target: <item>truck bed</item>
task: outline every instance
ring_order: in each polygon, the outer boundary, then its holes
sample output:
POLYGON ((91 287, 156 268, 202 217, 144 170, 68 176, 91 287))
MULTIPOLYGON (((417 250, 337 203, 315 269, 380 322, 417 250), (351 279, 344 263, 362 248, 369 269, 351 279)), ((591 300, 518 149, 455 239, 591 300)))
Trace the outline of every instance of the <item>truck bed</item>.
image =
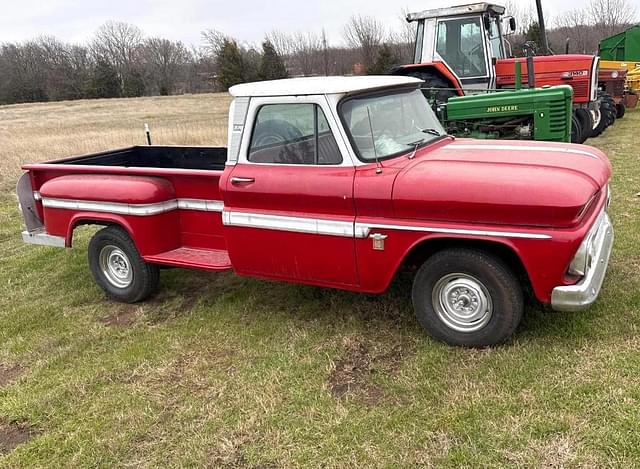
POLYGON ((227 156, 227 147, 199 147, 177 146, 133 146, 126 148, 73 157, 49 162, 51 164, 80 165, 126 167, 137 167, 175 169, 223 170, 227 156))

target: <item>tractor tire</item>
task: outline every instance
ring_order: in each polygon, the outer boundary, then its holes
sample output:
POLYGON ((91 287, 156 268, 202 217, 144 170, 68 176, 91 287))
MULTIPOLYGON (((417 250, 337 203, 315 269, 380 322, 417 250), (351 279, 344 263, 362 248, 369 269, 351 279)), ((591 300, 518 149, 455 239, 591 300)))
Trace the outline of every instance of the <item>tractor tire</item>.
POLYGON ((575 116, 580 124, 581 130, 581 141, 575 143, 584 143, 587 139, 591 137, 592 133, 593 125, 593 120, 590 112, 585 109, 579 108, 574 111, 575 116))
POLYGON ((619 119, 624 117, 626 110, 624 103, 620 102, 619 104, 616 104, 616 117, 619 119))
POLYGON ((606 126, 607 127, 611 126, 615 122, 617 113, 614 100, 610 96, 605 94, 602 98, 601 104, 601 108, 603 111, 603 117, 605 118, 606 126))
POLYGON ((571 128, 571 143, 583 143, 584 141, 582 138, 582 127, 580 122, 574 113, 571 120, 572 123, 571 128))
POLYGON ((456 91, 453 90, 448 82, 439 76, 428 72, 417 71, 408 73, 407 76, 414 77, 423 80, 423 82, 420 87, 425 96, 434 109, 440 104, 447 103, 448 99, 457 95, 456 91))

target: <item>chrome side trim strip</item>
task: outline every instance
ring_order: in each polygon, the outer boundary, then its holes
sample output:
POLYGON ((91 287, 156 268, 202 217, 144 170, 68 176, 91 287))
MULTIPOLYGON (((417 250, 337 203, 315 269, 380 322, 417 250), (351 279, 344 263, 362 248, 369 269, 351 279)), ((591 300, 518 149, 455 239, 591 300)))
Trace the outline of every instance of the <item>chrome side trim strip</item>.
POLYGON ((224 225, 295 232, 347 237, 357 237, 361 238, 365 237, 364 231, 354 231, 354 223, 347 221, 328 220, 313 218, 285 216, 231 211, 223 211, 222 217, 224 225))
POLYGON ((147 204, 131 204, 110 202, 49 198, 43 197, 42 202, 44 207, 75 210, 83 210, 127 215, 142 216, 149 216, 163 213, 178 209, 218 212, 222 212, 224 206, 222 201, 215 200, 193 199, 174 199, 162 202, 147 204))
POLYGON ((174 210, 178 207, 178 203, 176 199, 163 202, 148 204, 131 204, 96 201, 45 198, 42 201, 44 207, 75 210, 84 210, 96 212, 105 212, 117 214, 143 216, 147 216, 159 214, 174 210))
POLYGON ((380 229, 411 231, 437 233, 470 235, 514 238, 535 239, 550 239, 552 235, 530 233, 487 230, 480 230, 458 229, 409 225, 377 224, 360 223, 356 223, 356 230, 370 230, 375 228, 380 229))
POLYGON ((40 201, 42 197, 38 191, 33 191, 33 196, 34 200, 39 201, 40 201))
POLYGON ((55 247, 65 247, 65 237, 50 235, 43 231, 36 231, 30 232, 26 230, 22 232, 22 238, 25 243, 55 247))
POLYGON ((487 230, 475 230, 444 228, 424 226, 365 223, 359 223, 311 218, 240 212, 225 210, 222 214, 223 224, 227 226, 236 226, 317 234, 362 238, 367 238, 372 229, 381 229, 454 234, 516 238, 535 239, 550 239, 552 235, 531 233, 487 230))
POLYGON ((484 145, 462 144, 452 144, 444 147, 443 149, 452 151, 457 150, 499 150, 520 152, 525 151, 541 151, 561 153, 569 153, 583 155, 591 158, 600 159, 592 153, 586 151, 573 148, 538 146, 528 146, 506 145, 484 145))
POLYGON ((222 212, 224 208, 224 202, 217 200, 191 199, 177 199, 179 209, 192 210, 215 212, 222 212))

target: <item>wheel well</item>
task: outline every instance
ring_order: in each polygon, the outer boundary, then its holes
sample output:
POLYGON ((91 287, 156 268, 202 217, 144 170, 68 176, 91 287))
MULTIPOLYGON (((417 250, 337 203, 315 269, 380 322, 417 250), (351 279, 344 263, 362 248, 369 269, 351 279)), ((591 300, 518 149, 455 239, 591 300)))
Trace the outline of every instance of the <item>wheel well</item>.
POLYGON ((125 226, 117 222, 113 221, 106 220, 86 219, 81 219, 76 221, 71 224, 69 229, 67 246, 72 247, 73 238, 76 228, 83 226, 92 225, 104 227, 111 226, 117 226, 121 228, 126 232, 129 233, 125 226))
POLYGON ((456 238, 438 238, 434 239, 425 240, 415 245, 405 257, 399 270, 413 270, 421 266, 429 257, 442 250, 453 248, 463 248, 472 249, 484 252, 494 256, 503 261, 515 274, 518 278, 524 290, 529 296, 533 291, 529 275, 520 258, 512 248, 504 244, 497 242, 480 240, 456 238))

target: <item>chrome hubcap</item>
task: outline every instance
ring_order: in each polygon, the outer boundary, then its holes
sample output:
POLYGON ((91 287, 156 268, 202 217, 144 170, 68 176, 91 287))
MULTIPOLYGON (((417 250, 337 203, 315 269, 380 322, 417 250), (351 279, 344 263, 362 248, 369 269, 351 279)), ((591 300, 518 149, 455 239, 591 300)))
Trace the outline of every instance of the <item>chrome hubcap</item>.
POLYGON ((108 245, 101 249, 99 257, 99 265, 106 279, 114 286, 120 288, 126 288, 132 283, 133 275, 128 257, 118 246, 108 245))
POLYGON ((434 287, 432 295, 433 306, 439 318, 450 328, 462 332, 474 332, 484 327, 489 321, 492 315, 492 303, 491 298, 485 286, 477 279, 469 275, 461 273, 452 273, 441 278, 434 287))

